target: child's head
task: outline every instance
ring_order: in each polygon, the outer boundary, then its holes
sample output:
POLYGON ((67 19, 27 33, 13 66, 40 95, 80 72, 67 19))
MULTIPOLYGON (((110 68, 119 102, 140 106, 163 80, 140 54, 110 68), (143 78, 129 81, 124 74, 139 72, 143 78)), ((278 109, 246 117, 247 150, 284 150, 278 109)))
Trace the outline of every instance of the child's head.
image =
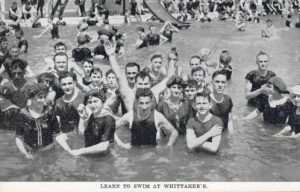
POLYGON ((84 61, 83 59, 82 66, 85 76, 90 76, 91 72, 92 68, 93 70, 94 65, 93 61, 89 59, 85 59, 84 61))
POLYGON ((25 62, 21 59, 13 59, 10 66, 10 70, 11 72, 10 77, 13 81, 24 80, 24 78, 26 67, 27 66, 25 62))
POLYGON ((151 67, 152 71, 157 72, 159 72, 161 70, 162 64, 162 55, 160 54, 156 54, 152 56, 151 59, 151 67))
POLYGON ((228 50, 223 50, 220 56, 219 61, 221 64, 225 65, 229 65, 231 63, 232 59, 232 56, 231 58, 230 54, 228 50))
POLYGON ((197 93, 195 96, 193 106, 195 110, 196 110, 198 114, 204 116, 208 114, 210 109, 212 105, 211 103, 211 99, 209 93, 205 92, 201 93, 197 93))
POLYGON ((201 67, 195 67, 197 68, 193 68, 191 72, 192 78, 193 79, 196 81, 197 81, 198 84, 202 82, 205 78, 206 74, 205 75, 205 70, 201 67))
POLYGON ((5 37, 4 37, 0 39, 0 46, 2 49, 3 50, 7 50, 8 46, 8 39, 5 37))
POLYGON ((189 65, 190 63, 190 68, 193 69, 197 67, 200 67, 201 65, 201 59, 198 55, 194 55, 190 58, 190 62, 189 65))
POLYGON ((54 49, 55 53, 57 53, 61 52, 66 53, 67 51, 67 47, 65 43, 60 41, 61 42, 59 42, 54 45, 54 49))
POLYGON ((297 107, 300 107, 300 85, 297 85, 293 87, 290 89, 290 95, 294 103, 297 107))
POLYGON ((12 45, 9 50, 9 54, 11 58, 18 58, 19 53, 19 49, 17 45, 12 45))
POLYGON ((117 86, 116 76, 113 70, 111 69, 109 69, 106 73, 105 75, 107 83, 108 83, 108 87, 111 88, 116 88, 117 86))
POLYGON ((21 29, 19 29, 15 31, 15 35, 16 39, 21 39, 24 35, 24 31, 21 29))
POLYGON ((188 81, 187 79, 187 85, 184 91, 185 96, 189 101, 193 101, 196 93, 197 93, 197 89, 198 85, 197 81, 193 79, 189 79, 188 81))
POLYGON ((47 72, 40 74, 37 78, 38 83, 40 83, 44 84, 49 88, 53 86, 55 82, 55 78, 54 74, 47 72))
POLYGON ((77 26, 78 31, 83 32, 87 30, 88 29, 88 25, 85 19, 81 21, 77 26))
POLYGON ((273 23, 271 19, 267 19, 266 22, 267 26, 270 27, 274 24, 273 23))
POLYGON ((99 86, 101 84, 102 76, 102 70, 98 67, 94 67, 91 71, 90 75, 91 79, 91 82, 93 86, 99 86))
POLYGON ((18 2, 14 1, 11 6, 14 10, 15 9, 17 8, 17 3, 18 2))
POLYGON ((77 41, 78 45, 83 45, 87 43, 88 41, 89 43, 89 41, 86 35, 85 34, 81 34, 77 37, 77 41))
POLYGON ((0 20, 0 30, 2 30, 6 28, 6 23, 4 21, 0 20))

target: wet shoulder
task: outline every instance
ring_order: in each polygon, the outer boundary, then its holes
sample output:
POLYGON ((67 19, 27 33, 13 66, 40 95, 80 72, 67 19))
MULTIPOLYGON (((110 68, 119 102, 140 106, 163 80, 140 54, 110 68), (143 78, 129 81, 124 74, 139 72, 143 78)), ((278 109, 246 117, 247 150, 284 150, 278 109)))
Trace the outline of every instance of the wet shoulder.
POLYGON ((221 118, 214 115, 212 115, 212 117, 210 121, 212 122, 213 126, 215 125, 219 125, 223 127, 224 129, 224 124, 222 119, 221 118))

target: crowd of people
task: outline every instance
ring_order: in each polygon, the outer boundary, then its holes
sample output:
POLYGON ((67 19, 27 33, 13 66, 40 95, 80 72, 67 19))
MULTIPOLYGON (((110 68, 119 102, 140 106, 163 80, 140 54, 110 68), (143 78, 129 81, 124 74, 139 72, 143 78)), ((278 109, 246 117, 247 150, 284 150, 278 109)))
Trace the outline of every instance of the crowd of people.
MULTIPOLYGON (((121 70, 118 60, 119 54, 125 54, 124 49, 126 34, 120 31, 105 20, 97 32, 97 37, 92 37, 87 31, 89 25, 85 18, 78 25, 77 46, 72 51, 72 55, 68 54, 67 47, 63 40, 58 42, 54 46, 54 52, 47 57, 43 69, 36 71, 31 69, 30 61, 25 60, 22 55, 27 54, 27 50, 33 48, 24 37, 24 33, 21 27, 12 29, 18 45, 11 44, 7 37, 12 31, 4 21, 0 21, 0 129, 16 130, 16 145, 20 152, 27 158, 32 158, 35 150, 53 148, 55 141, 71 155, 78 155, 100 153, 106 153, 113 141, 119 146, 127 149, 138 146, 163 146, 174 146, 177 137, 186 137, 186 144, 189 151, 202 150, 216 153, 219 148, 222 135, 234 133, 234 117, 232 110, 234 103, 230 96, 224 93, 228 82, 232 76, 233 69, 231 65, 232 57, 229 50, 222 50, 218 62, 212 62, 210 58, 211 52, 209 48, 202 48, 197 55, 191 56, 189 61, 190 73, 186 74, 178 64, 180 57, 175 47, 165 54, 154 54, 150 59, 151 65, 142 69, 140 64, 133 61, 126 64, 125 71, 121 70), (86 144, 77 150, 68 144, 68 137, 73 134, 83 135, 86 144), (131 138, 129 143, 124 142, 118 135, 118 129, 130 129, 131 138), (111 69, 104 71, 94 63, 98 59, 108 59, 111 69), (92 51, 85 45, 97 40, 97 47, 92 51), (163 64, 163 57, 167 58, 167 63, 163 64)), ((268 70, 269 55, 261 50, 256 57, 257 68, 246 75, 245 94, 248 104, 257 108, 241 120, 251 119, 261 114, 266 122, 277 125, 281 125, 283 130, 273 136, 295 138, 300 136, 300 84, 288 89, 284 81, 272 71, 268 70)), ((158 34, 153 25, 149 25, 149 33, 142 27, 137 28, 138 39, 136 45, 138 49, 148 46, 159 46, 166 42, 172 42, 172 32, 180 32, 177 28, 167 21, 158 34)), ((43 32, 35 38, 41 37, 46 31, 43 32)))

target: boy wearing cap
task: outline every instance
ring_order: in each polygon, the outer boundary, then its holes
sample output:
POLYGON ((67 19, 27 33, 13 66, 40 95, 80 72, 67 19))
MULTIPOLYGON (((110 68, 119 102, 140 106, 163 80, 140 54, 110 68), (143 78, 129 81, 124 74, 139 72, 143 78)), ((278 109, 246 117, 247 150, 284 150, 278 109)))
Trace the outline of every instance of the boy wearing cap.
POLYGON ((16 128, 16 139, 15 139, 17 147, 21 153, 25 155, 26 158, 33 158, 31 151, 42 149, 48 149, 53 147, 53 137, 59 133, 59 125, 54 112, 51 107, 44 105, 45 98, 47 94, 47 86, 43 84, 32 84, 24 87, 24 92, 27 99, 27 104, 25 108, 21 109, 20 113, 16 117, 16 121, 21 122, 16 128))
POLYGON ((223 128, 223 124, 222 120, 218 117, 213 115, 209 111, 212 105, 211 100, 209 94, 205 93, 197 93, 194 100, 193 108, 197 111, 195 117, 189 119, 186 128, 186 134, 187 146, 189 150, 195 150, 199 149, 215 153, 217 152, 221 141, 221 136, 223 128))
POLYGON ((286 94, 288 94, 287 87, 283 80, 280 78, 276 76, 275 76, 270 79, 269 80, 267 85, 266 85, 268 89, 267 92, 268 96, 261 99, 257 108, 257 109, 250 113, 248 116, 244 117, 245 120, 254 118, 262 113, 263 115, 264 121, 265 121, 272 124, 285 124, 293 112, 294 106, 293 102, 290 99, 286 94))
POLYGON ((273 136, 280 137, 286 137, 295 138, 300 137, 300 85, 299 85, 292 87, 290 90, 290 96, 294 103, 294 107, 291 115, 289 116, 288 121, 286 127, 282 128, 284 129, 282 130, 273 136))

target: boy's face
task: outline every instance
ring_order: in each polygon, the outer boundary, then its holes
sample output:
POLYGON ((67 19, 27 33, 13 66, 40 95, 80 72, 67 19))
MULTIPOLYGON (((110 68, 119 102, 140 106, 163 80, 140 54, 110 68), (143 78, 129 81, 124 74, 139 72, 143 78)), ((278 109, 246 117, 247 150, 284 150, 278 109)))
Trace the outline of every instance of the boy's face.
POLYGON ((156 59, 155 57, 152 61, 152 70, 155 72, 159 72, 162 66, 162 58, 157 57, 156 59))
POLYGON ((194 103, 194 107, 200 115, 206 115, 208 114, 211 107, 211 104, 208 98, 209 97, 197 96, 195 99, 194 103))
POLYGON ((216 76, 215 76, 213 80, 213 88, 215 92, 219 93, 223 93, 226 87, 226 76, 221 74, 220 74, 216 76))
POLYGON ((200 71, 196 71, 192 74, 192 78, 198 82, 198 83, 202 81, 203 79, 204 81, 204 71, 202 70, 198 70, 200 71))
POLYGON ((67 51, 65 46, 57 46, 55 49, 55 53, 57 53, 61 52, 66 53, 66 51, 67 51))
POLYGON ((111 73, 106 77, 107 83, 108 81, 108 86, 111 88, 115 88, 117 85, 116 78, 115 74, 111 73))
POLYGON ((135 83, 135 77, 138 72, 138 68, 135 66, 131 67, 127 67, 126 70, 126 76, 129 83, 135 83))
POLYGON ((180 95, 181 92, 182 94, 182 86, 177 84, 175 84, 171 86, 170 89, 171 93, 173 97, 179 97, 180 95))
POLYGON ((92 73, 91 76, 91 81, 94 86, 96 86, 100 85, 102 77, 100 73, 96 72, 98 73, 92 73))
POLYGON ((87 102, 87 106, 89 107, 93 114, 96 114, 101 111, 103 104, 101 100, 102 99, 100 99, 97 97, 90 97, 87 102))
POLYGON ((55 68, 56 70, 60 72, 62 71, 66 71, 68 70, 67 57, 63 55, 61 56, 56 56, 54 60, 55 68))
POLYGON ((92 64, 88 62, 84 62, 82 67, 83 67, 84 74, 87 76, 89 76, 93 67, 93 65, 92 64))
POLYGON ((202 66, 200 64, 200 59, 198 58, 192 58, 190 61, 190 68, 193 69, 197 67, 198 67, 202 66))
POLYGON ((60 84, 63 91, 65 95, 70 95, 74 94, 76 83, 73 79, 72 77, 68 77, 61 79, 60 84))
POLYGON ((10 49, 10 54, 12 58, 17 58, 19 53, 19 49, 15 47, 10 49))
POLYGON ((149 77, 146 77, 143 79, 139 77, 138 76, 136 83, 135 84, 137 89, 140 88, 150 88, 151 86, 149 77))
POLYGON ((193 100, 195 96, 197 91, 196 87, 186 87, 185 90, 185 95, 188 100, 193 100))
POLYGON ((268 66, 268 61, 269 63, 268 56, 266 55, 259 55, 257 58, 257 64, 259 69, 262 70, 266 70, 268 66))
POLYGON ((141 113, 147 113, 151 108, 151 98, 148 96, 144 97, 140 97, 138 100, 138 108, 141 113))
POLYGON ((6 50, 8 46, 8 41, 2 41, 1 43, 1 47, 6 50))

